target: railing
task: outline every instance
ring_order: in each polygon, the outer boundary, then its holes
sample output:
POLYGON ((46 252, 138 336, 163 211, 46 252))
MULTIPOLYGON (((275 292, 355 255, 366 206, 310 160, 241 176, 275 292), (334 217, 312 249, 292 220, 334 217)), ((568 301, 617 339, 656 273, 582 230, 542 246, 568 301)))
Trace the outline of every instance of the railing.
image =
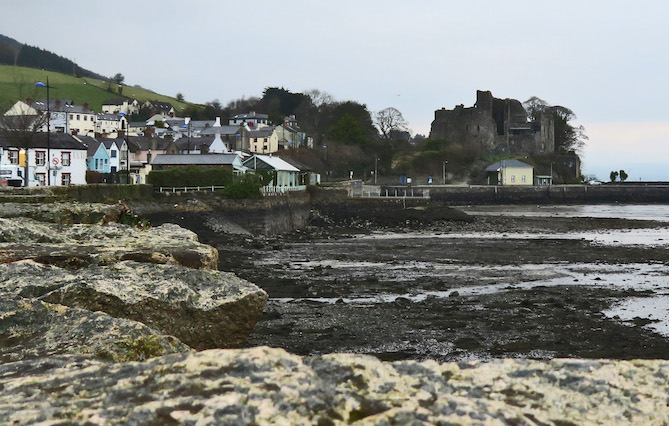
POLYGON ((288 187, 282 186, 269 186, 261 187, 260 190, 263 196, 270 196, 283 195, 289 192, 302 191, 306 191, 306 185, 300 185, 296 186, 292 186, 288 187))
POLYGON ((166 192, 184 192, 207 191, 213 191, 225 188, 225 186, 220 186, 212 185, 210 186, 194 186, 186 187, 188 186, 180 187, 159 187, 157 191, 161 193, 166 192))
POLYGON ((373 185, 354 185, 348 189, 348 193, 349 197, 374 198, 430 198, 430 188, 406 186, 384 186, 384 187, 373 185))

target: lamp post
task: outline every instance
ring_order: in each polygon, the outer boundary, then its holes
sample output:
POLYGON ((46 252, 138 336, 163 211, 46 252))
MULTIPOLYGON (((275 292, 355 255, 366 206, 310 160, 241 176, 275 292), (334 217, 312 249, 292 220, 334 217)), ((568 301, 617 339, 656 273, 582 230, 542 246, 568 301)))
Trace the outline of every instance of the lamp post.
POLYGON ((377 184, 378 166, 378 157, 375 156, 375 163, 374 178, 374 182, 375 186, 377 184))
MULTIPOLYGON (((49 79, 47 75, 47 83, 45 84, 41 82, 36 82, 34 86, 41 87, 45 87, 47 91, 47 157, 45 162, 47 171, 47 185, 50 186, 51 177, 50 166, 51 159, 50 156, 50 88, 53 88, 49 84, 49 79)), ((28 158, 28 152, 26 149, 26 162, 28 158)), ((28 176, 25 177, 28 179, 28 176)))
POLYGON ((448 161, 443 161, 442 166, 442 179, 444 186, 446 183, 446 163, 447 165, 448 161))

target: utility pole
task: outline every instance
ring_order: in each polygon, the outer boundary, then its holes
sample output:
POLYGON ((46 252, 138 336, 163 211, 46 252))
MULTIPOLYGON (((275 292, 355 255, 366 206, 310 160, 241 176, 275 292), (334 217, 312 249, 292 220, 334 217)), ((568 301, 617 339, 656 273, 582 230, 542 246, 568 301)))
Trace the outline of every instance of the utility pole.
POLYGON ((375 157, 375 162, 374 179, 374 183, 376 186, 377 182, 378 166, 378 157, 375 157))
POLYGON ((442 181, 445 186, 446 183, 446 163, 447 165, 448 161, 443 161, 442 166, 443 164, 442 173, 442 181))

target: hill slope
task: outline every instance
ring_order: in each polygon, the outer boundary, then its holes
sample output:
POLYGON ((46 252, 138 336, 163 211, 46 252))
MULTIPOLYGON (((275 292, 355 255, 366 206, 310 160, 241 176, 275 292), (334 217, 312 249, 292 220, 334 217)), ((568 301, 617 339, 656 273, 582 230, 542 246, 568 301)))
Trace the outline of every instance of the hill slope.
POLYGON ((56 72, 8 65, 0 65, 0 114, 6 112, 17 100, 34 99, 46 99, 46 89, 35 87, 34 83, 40 81, 46 83, 47 76, 51 86, 50 95, 51 99, 72 99, 77 106, 88 102, 90 108, 95 111, 100 112, 103 101, 111 98, 130 97, 142 102, 146 100, 158 100, 171 103, 177 111, 181 111, 189 104, 185 102, 179 102, 175 98, 158 94, 149 90, 126 86, 122 86, 122 97, 118 92, 118 85, 98 79, 86 77, 76 77, 56 72))
POLYGON ((0 64, 9 65, 15 65, 64 73, 76 76, 83 77, 95 78, 103 80, 109 80, 108 78, 88 70, 80 67, 71 60, 46 50, 21 43, 14 39, 0 34, 0 64))

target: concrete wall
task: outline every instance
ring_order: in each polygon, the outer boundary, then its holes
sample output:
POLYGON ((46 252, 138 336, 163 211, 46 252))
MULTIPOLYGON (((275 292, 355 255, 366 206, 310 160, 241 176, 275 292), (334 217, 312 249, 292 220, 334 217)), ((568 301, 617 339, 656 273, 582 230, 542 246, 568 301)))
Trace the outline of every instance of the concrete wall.
POLYGON ((669 203, 669 185, 605 185, 599 186, 577 185, 555 185, 546 187, 501 187, 485 186, 455 187, 423 186, 414 188, 417 190, 428 189, 432 200, 455 204, 584 204, 607 203, 669 203))

